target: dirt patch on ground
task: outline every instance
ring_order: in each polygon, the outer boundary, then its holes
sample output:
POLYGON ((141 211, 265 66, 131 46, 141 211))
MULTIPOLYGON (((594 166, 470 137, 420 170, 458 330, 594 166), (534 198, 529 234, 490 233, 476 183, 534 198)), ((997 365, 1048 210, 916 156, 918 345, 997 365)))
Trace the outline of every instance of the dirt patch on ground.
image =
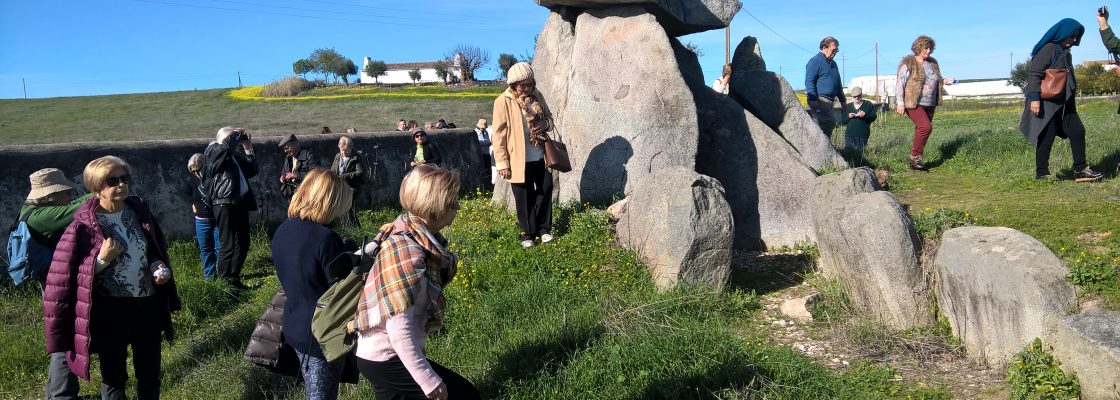
POLYGON ((811 254, 781 253, 736 252, 733 257, 732 270, 733 286, 743 289, 753 289, 761 295, 762 309, 754 324, 777 343, 794 349, 835 371, 846 371, 855 363, 866 360, 893 368, 902 380, 916 382, 920 385, 947 388, 957 399, 1007 399, 1008 395, 1003 370, 982 367, 965 359, 960 351, 942 343, 932 343, 919 339, 894 336, 882 340, 892 344, 888 346, 873 346, 852 343, 850 329, 844 322, 831 323, 824 321, 801 323, 781 314, 780 307, 784 301, 807 296, 817 290, 804 280, 812 267, 811 254))

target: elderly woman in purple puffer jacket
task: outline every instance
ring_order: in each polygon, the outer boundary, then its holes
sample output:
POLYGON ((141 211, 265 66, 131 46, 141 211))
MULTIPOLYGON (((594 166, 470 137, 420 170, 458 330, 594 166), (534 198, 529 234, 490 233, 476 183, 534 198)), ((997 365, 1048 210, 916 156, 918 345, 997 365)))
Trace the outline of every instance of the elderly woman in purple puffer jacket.
POLYGON ((128 350, 131 346, 138 399, 158 399, 160 394, 161 333, 170 341, 173 337, 171 314, 181 307, 172 275, 164 236, 146 203, 138 197, 128 195, 132 176, 130 166, 118 157, 106 156, 90 161, 83 173, 84 184, 95 196, 79 207, 57 246, 47 278, 43 302, 47 352, 66 352, 69 369, 80 378, 90 380, 90 353, 99 353, 102 399, 125 399, 126 395, 128 350))

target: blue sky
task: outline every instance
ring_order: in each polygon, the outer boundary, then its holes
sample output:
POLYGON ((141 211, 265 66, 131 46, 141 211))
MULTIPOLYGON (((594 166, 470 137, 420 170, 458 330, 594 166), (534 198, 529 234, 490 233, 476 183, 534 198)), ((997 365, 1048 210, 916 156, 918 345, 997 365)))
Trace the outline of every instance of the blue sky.
MULTIPOLYGON (((531 0, 449 1, 442 0, 378 1, 331 0, 0 0, 0 98, 22 98, 25 79, 28 98, 185 90, 237 86, 238 71, 244 84, 263 84, 291 73, 291 63, 318 48, 331 46, 360 65, 365 55, 391 63, 438 60, 457 44, 477 45, 491 53, 491 63, 478 74, 483 80, 498 75, 494 68, 499 53, 522 55, 533 48, 533 41, 549 12, 531 0)), ((1046 15, 1022 1, 938 1, 935 8, 915 9, 906 3, 811 1, 746 2, 731 24, 732 48, 747 34, 759 38, 768 69, 784 74, 795 88, 803 87, 804 64, 825 34, 839 38, 845 78, 875 74, 875 42, 879 44, 879 73, 890 74, 917 35, 926 34, 938 41, 934 56, 940 60, 943 74, 961 79, 1005 77, 1013 62, 1021 62, 1045 30, 1062 17, 1074 17, 1088 28, 1081 46, 1073 50, 1075 62, 1108 57, 1097 32, 1094 10, 1101 5, 1084 1, 1048 2, 1046 15)), ((724 61, 724 32, 720 30, 684 36, 680 40, 698 45, 704 54, 701 61, 707 81, 713 80, 724 61)))

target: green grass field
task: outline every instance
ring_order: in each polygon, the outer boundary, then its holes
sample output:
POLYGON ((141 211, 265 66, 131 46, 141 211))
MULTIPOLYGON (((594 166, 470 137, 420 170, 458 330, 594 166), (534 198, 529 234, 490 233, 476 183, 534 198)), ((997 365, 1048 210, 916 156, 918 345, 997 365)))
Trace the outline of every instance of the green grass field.
MULTIPOLYGON (((229 125, 246 127, 257 136, 277 136, 290 134, 318 134, 322 126, 330 126, 333 132, 341 133, 351 126, 360 132, 385 132, 395 130, 396 122, 401 118, 417 120, 422 126, 426 121, 447 120, 463 127, 472 127, 479 118, 490 118, 494 96, 470 98, 426 96, 355 98, 319 100, 246 101, 229 98, 227 89, 205 90, 162 93, 21 100, 0 100, 0 138, 6 144, 22 144, 198 138, 212 138, 218 128, 229 125)), ((323 95, 337 94, 327 88, 321 89, 323 95)), ((418 88, 420 95, 434 89, 418 88)), ((476 92, 494 91, 494 88, 482 88, 476 92)))
MULTIPOLYGON (((516 245, 516 220, 509 212, 488 206, 484 195, 465 199, 460 216, 448 232, 463 263, 458 277, 449 290, 447 328, 429 340, 429 356, 474 381, 486 398, 608 398, 615 399, 716 398, 816 399, 821 398, 950 398, 951 383, 906 381, 888 367, 864 362, 842 372, 832 371, 791 349, 773 343, 768 332, 757 328, 761 299, 753 290, 772 291, 739 279, 723 294, 688 288, 658 293, 631 252, 615 248, 603 213, 574 204, 558 209, 555 223, 561 239, 557 243, 524 251, 516 245)), ((1069 143, 1056 144, 1051 168, 1059 179, 1039 182, 1033 178, 1033 150, 1017 132, 1018 107, 977 102, 955 102, 939 108, 925 158, 932 171, 915 173, 904 168, 913 128, 908 119, 883 114, 874 128, 866 160, 877 166, 891 165, 895 172, 889 186, 910 208, 922 234, 935 236, 945 226, 976 224, 1013 227, 1040 239, 1071 266, 1070 280, 1080 286, 1079 294, 1114 309, 1120 307, 1120 236, 1120 186, 1115 179, 1120 156, 1120 128, 1113 101, 1092 100, 1079 108, 1088 128, 1089 162, 1107 177, 1102 183, 1082 184, 1071 182, 1069 143)), ((13 144, 210 136, 219 125, 236 124, 261 132, 317 132, 320 126, 390 129, 399 117, 469 121, 489 115, 489 99, 370 99, 267 101, 232 100, 221 90, 57 99, 0 101, 0 135, 13 144)), ((234 295, 221 285, 202 280, 196 248, 191 241, 174 242, 170 248, 185 309, 174 317, 181 338, 163 353, 164 398, 263 399, 302 397, 302 384, 280 378, 240 360, 252 326, 277 286, 265 232, 256 232, 245 275, 255 289, 234 295)), ((39 295, 35 289, 0 286, 0 350, 1 399, 40 398, 46 369, 39 295)), ((371 387, 344 385, 342 398, 372 398, 371 387)), ((367 227, 393 218, 394 209, 363 213, 367 227)), ((98 385, 84 382, 83 395, 95 395, 98 385)), ((842 143, 842 127, 833 140, 842 143)), ((872 326, 862 330, 883 334, 872 326)))

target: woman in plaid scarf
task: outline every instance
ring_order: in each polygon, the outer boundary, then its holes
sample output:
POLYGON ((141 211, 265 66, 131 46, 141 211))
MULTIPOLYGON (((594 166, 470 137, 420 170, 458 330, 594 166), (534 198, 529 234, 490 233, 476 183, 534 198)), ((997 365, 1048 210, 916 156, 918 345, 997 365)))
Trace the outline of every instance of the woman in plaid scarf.
POLYGON ((403 180, 399 194, 401 204, 406 211, 392 223, 382 227, 380 235, 381 247, 378 258, 365 283, 358 306, 358 317, 349 326, 359 333, 356 353, 359 371, 374 385, 377 399, 479 399, 479 393, 471 383, 460 375, 428 359, 424 352, 426 336, 443 326, 445 302, 443 292, 456 273, 456 256, 447 250, 447 241, 439 232, 452 224, 459 208, 457 197, 460 185, 458 173, 424 164, 415 167, 403 180))

